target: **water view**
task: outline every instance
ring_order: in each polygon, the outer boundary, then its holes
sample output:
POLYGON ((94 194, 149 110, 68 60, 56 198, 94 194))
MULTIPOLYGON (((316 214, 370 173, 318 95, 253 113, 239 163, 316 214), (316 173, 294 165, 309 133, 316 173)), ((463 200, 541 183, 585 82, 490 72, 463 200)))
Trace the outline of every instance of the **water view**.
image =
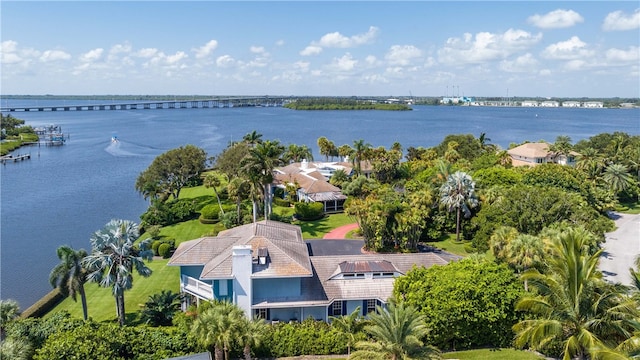
MULTIPOLYGON (((31 159, 1 166, 0 294, 3 299, 17 299, 23 310, 49 291, 48 274, 57 261, 56 248, 64 244, 89 250, 89 236, 113 218, 138 221, 148 204, 134 189, 135 179, 157 156, 166 151, 187 144, 199 145, 212 157, 223 150, 229 142, 238 140, 253 130, 263 134, 263 139, 276 139, 285 144, 308 145, 314 152, 315 160, 322 160, 315 141, 323 135, 338 145, 353 144, 354 140, 362 139, 374 146, 390 146, 397 141, 404 147, 435 146, 449 134, 485 134, 492 142, 506 149, 510 143, 544 140, 552 142, 558 135, 569 135, 574 143, 600 133, 620 131, 635 135, 640 134, 640 109, 594 109, 413 106, 414 110, 401 112, 375 111, 294 111, 282 108, 262 107, 248 108, 30 112, 11 113, 33 127, 57 124, 69 138, 63 146, 35 146, 19 149, 15 154, 30 153, 31 159), (110 141, 116 135, 119 142, 110 141)), ((24 101, 23 106, 34 105, 34 101, 24 101)))

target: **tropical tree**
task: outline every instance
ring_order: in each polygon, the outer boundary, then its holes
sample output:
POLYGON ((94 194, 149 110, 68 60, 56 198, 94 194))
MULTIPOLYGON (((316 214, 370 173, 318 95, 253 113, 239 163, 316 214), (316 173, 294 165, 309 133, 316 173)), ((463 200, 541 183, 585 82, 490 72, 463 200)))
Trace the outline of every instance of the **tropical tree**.
POLYGON ((465 219, 471 217, 471 208, 477 206, 478 202, 475 192, 475 184, 470 175, 462 171, 458 171, 448 176, 447 180, 440 188, 440 203, 447 208, 449 212, 456 210, 456 240, 460 242, 460 221, 461 213, 464 212, 465 219))
POLYGON ((361 139, 354 141, 353 146, 353 155, 351 161, 354 166, 356 175, 360 175, 362 171, 361 166, 362 162, 367 159, 368 153, 372 148, 371 144, 363 142, 365 141, 361 139))
POLYGON ((161 292, 149 296, 148 300, 147 300, 141 313, 142 321, 153 326, 168 326, 172 324, 173 317, 179 310, 180 312, 182 295, 179 293, 175 293, 169 290, 162 290, 161 292))
POLYGON ((610 189, 616 194, 624 191, 631 187, 634 181, 633 177, 630 175, 627 167, 623 165, 619 164, 611 164, 604 169, 603 179, 610 189))
POLYGON ((194 322, 191 329, 197 340, 200 344, 213 351, 216 360, 222 360, 229 359, 229 352, 232 344, 242 329, 242 325, 244 314, 242 310, 232 303, 226 302, 216 302, 201 312, 194 322))
POLYGON ((87 304, 84 286, 87 280, 87 271, 83 265, 82 261, 89 254, 83 249, 75 250, 69 246, 64 245, 57 248, 57 255, 61 262, 52 269, 49 279, 51 285, 58 288, 61 294, 65 296, 71 296, 72 300, 77 302, 77 295, 80 295, 83 312, 83 318, 86 322, 88 318, 87 304))
POLYGON ((4 339, 5 328, 8 323, 16 318, 20 315, 20 309, 18 303, 14 300, 10 299, 8 300, 0 300, 0 340, 4 339))
POLYGON ((552 239, 548 247, 550 254, 546 257, 548 269, 544 274, 535 269, 528 270, 523 276, 536 290, 524 296, 516 305, 516 309, 528 312, 532 316, 514 325, 516 334, 515 343, 518 347, 528 346, 541 351, 549 344, 554 342, 562 344, 561 354, 563 359, 605 358, 614 354, 612 349, 625 340, 630 338, 637 325, 638 306, 625 295, 626 291, 625 287, 619 284, 608 284, 602 278, 602 274, 597 268, 602 249, 593 252, 589 250, 593 235, 582 228, 569 228, 552 239))
POLYGON ((250 193, 251 189, 251 185, 249 181, 241 177, 236 177, 231 180, 227 185, 227 190, 230 198, 236 202, 237 221, 235 222, 240 225, 242 221, 241 212, 242 202, 250 193))
POLYGON ((88 270, 87 281, 98 282, 101 287, 111 287, 116 303, 117 315, 121 326, 125 324, 125 313, 124 292, 132 288, 133 284, 133 273, 134 269, 139 275, 146 277, 151 276, 152 270, 145 265, 144 260, 152 260, 153 252, 149 247, 151 239, 146 239, 134 245, 139 236, 138 225, 130 220, 113 219, 100 230, 96 231, 91 237, 92 253, 83 259, 82 264, 88 270))
POLYGON ((596 179, 597 177, 605 166, 605 162, 604 159, 596 149, 590 147, 581 151, 579 155, 577 156, 576 169, 580 170, 586 173, 589 179, 596 179))
POLYGON ((347 315, 339 316, 331 316, 330 318, 331 326, 336 328, 344 335, 347 337, 347 341, 348 359, 351 354, 351 349, 355 344, 356 340, 356 336, 364 327, 365 323, 360 315, 361 309, 359 305, 354 311, 347 315))
MULTIPOLYGON (((542 240, 535 236, 527 234, 519 234, 507 244, 505 257, 508 264, 519 273, 540 265, 543 263, 544 253, 544 249, 542 240)), ((528 291, 528 281, 525 277, 524 282, 525 291, 528 291)))
POLYGON ((408 359, 434 359, 440 357, 439 351, 433 347, 425 346, 420 339, 426 335, 428 330, 425 324, 425 317, 412 306, 390 303, 386 309, 378 306, 376 313, 369 313, 369 319, 372 324, 364 328, 373 338, 375 342, 361 341, 356 344, 357 351, 352 354, 351 359, 389 359, 393 360, 408 359))
POLYGON ((506 260, 508 249, 510 242, 518 236, 518 232, 515 228, 508 226, 499 226, 494 232, 491 236, 489 240, 489 248, 492 252, 496 259, 502 260, 506 260))
POLYGON ((257 221, 257 215, 255 210, 257 207, 256 201, 261 198, 264 200, 265 208, 265 219, 268 219, 270 213, 271 189, 271 185, 273 181, 273 172, 276 166, 281 165, 281 157, 284 151, 284 147, 277 141, 272 141, 268 140, 257 145, 249 151, 249 155, 241 164, 243 172, 252 185, 252 191, 254 203, 254 222, 257 221))
POLYGON ((571 143, 571 137, 564 135, 562 135, 557 137, 554 143, 549 146, 549 150, 554 153, 554 157, 561 155, 568 156, 571 151, 573 147, 571 143))
POLYGON ((221 214, 224 215, 224 211, 222 205, 219 195, 217 191, 217 187, 221 185, 221 182, 217 174, 213 172, 209 172, 205 175, 204 179, 203 184, 206 188, 213 188, 216 197, 220 210, 221 214))
POLYGON ((251 360, 251 350, 253 347, 260 346, 266 334, 267 326, 264 319, 249 320, 246 316, 242 316, 237 337, 238 342, 243 346, 243 354, 246 360, 251 360))
POLYGON ((313 161, 312 151, 306 145, 302 145, 290 144, 286 149, 283 155, 283 159, 285 163, 297 162, 301 162, 303 160, 313 161))
POLYGON ((30 360, 33 358, 33 354, 34 350, 32 345, 26 338, 22 337, 10 337, 0 343, 0 359, 17 360, 30 360))
POLYGON ((207 160, 206 152, 202 149, 193 145, 186 145, 186 146, 170 150, 160 155, 154 159, 151 165, 138 176, 135 186, 136 190, 142 194, 145 198, 154 196, 158 197, 160 193, 165 199, 171 196, 178 200, 181 189, 204 171, 207 160))
POLYGON ((255 130, 251 131, 253 132, 248 133, 243 137, 243 141, 248 144, 252 147, 255 147, 257 144, 262 143, 262 137, 263 135, 259 133, 255 130))

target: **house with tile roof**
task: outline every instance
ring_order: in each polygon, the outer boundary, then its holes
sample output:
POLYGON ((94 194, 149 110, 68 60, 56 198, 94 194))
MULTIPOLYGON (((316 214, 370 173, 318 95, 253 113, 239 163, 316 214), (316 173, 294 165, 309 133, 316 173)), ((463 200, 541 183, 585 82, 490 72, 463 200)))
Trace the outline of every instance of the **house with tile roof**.
POLYGON ((214 299, 233 302, 243 309, 248 316, 264 318, 268 321, 300 321, 310 317, 327 322, 330 316, 345 315, 352 312, 360 305, 363 316, 375 310, 376 306, 384 306, 392 294, 394 280, 416 266, 445 265, 457 257, 433 252, 409 254, 376 254, 311 256, 298 226, 272 221, 261 221, 220 232, 217 237, 205 237, 181 243, 167 265, 180 267, 180 289, 184 296, 183 310, 192 304, 214 299))
POLYGON ((526 143, 508 150, 507 152, 511 158, 513 166, 534 166, 546 163, 555 163, 563 165, 575 166, 576 158, 579 154, 572 151, 567 155, 551 151, 550 151, 548 143, 542 142, 538 142, 536 143, 526 143))

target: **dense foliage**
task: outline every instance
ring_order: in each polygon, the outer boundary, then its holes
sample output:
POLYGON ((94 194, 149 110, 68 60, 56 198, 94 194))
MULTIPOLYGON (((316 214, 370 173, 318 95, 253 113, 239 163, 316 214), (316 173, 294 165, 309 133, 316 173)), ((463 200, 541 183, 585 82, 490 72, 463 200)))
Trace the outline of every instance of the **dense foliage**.
POLYGON ((376 101, 361 100, 346 98, 301 98, 285 105, 286 108, 297 110, 412 110, 407 104, 392 103, 380 103, 376 101))
POLYGON ((434 266, 430 268, 415 268, 395 281, 393 293, 395 298, 402 302, 417 308, 419 312, 425 315, 426 324, 430 331, 426 338, 426 342, 434 345, 441 349, 464 349, 489 346, 494 347, 509 347, 514 335, 511 328, 520 318, 514 308, 515 303, 523 294, 522 284, 508 267, 486 260, 466 259, 443 266, 434 266))

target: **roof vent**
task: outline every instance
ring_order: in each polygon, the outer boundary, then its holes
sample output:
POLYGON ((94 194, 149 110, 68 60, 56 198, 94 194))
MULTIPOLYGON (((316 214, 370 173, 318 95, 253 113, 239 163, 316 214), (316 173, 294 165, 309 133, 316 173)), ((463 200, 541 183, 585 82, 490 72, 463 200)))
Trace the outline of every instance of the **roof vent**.
POLYGON ((268 254, 268 249, 265 247, 262 247, 258 248, 258 263, 261 265, 266 265, 268 254))

